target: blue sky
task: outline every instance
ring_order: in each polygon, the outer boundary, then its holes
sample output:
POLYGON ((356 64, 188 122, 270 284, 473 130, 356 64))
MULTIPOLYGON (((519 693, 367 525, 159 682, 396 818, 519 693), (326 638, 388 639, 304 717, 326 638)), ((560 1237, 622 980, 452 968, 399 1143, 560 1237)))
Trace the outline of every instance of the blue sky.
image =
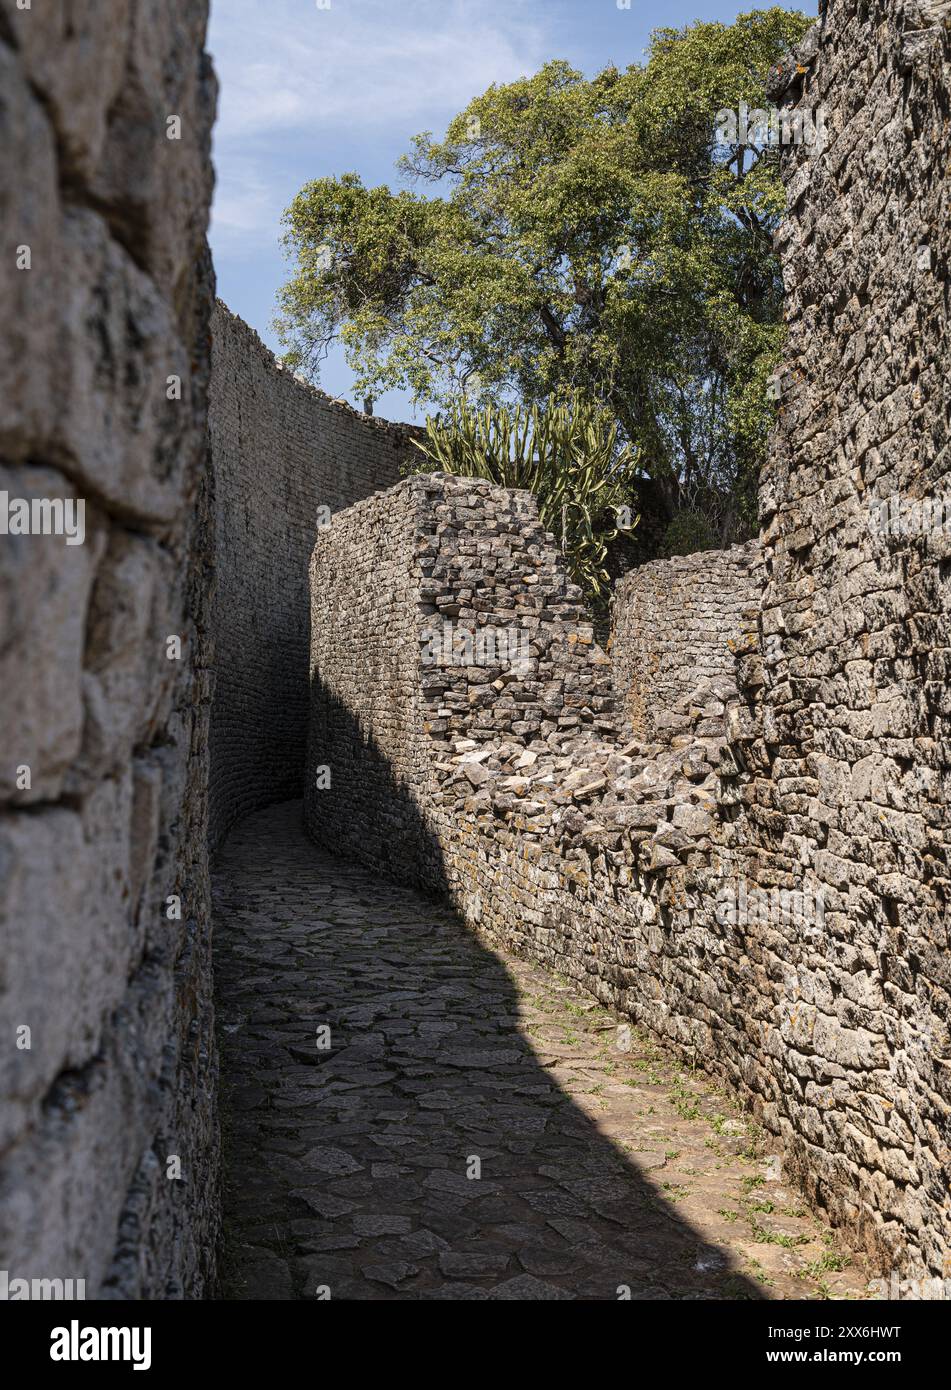
MULTIPOLYGON (((280 215, 303 184, 314 178, 356 170, 368 185, 398 182, 394 164, 420 130, 441 134, 450 119, 490 83, 510 81, 533 72, 549 59, 562 57, 590 76, 611 62, 620 67, 641 59, 652 27, 679 26, 697 19, 731 20, 753 7, 705 0, 630 1, 630 8, 619 8, 618 0, 328 0, 285 0, 212 0, 209 41, 221 88, 214 147, 217 182, 210 237, 217 271, 219 296, 275 349, 279 348, 271 327, 277 290, 290 273, 280 243, 280 215)), ((352 401, 352 374, 337 349, 322 367, 322 389, 352 401)), ((376 402, 376 413, 398 419, 412 418, 409 400, 394 391, 376 402)), ((815 13, 808 0, 800 8, 815 13)))

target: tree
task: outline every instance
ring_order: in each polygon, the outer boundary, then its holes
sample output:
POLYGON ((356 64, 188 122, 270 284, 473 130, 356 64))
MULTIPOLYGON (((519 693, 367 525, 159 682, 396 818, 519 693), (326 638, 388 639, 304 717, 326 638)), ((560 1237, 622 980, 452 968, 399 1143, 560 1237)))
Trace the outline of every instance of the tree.
POLYGON ((579 389, 610 410, 657 484, 669 519, 698 510, 720 544, 747 529, 770 416, 765 387, 781 346, 782 287, 771 239, 783 204, 777 148, 740 130, 725 144, 718 112, 765 105, 765 75, 809 27, 805 16, 775 8, 739 16, 734 24, 705 23, 655 30, 645 63, 605 70, 589 81, 561 60, 548 63, 535 76, 488 89, 451 122, 443 141, 421 134, 399 164, 405 178, 429 190, 366 188, 356 173, 309 182, 285 213, 287 249, 296 257, 296 272, 282 291, 279 327, 291 365, 315 375, 330 340, 340 337, 365 397, 399 386, 440 409, 457 400, 538 402, 559 391, 579 389))

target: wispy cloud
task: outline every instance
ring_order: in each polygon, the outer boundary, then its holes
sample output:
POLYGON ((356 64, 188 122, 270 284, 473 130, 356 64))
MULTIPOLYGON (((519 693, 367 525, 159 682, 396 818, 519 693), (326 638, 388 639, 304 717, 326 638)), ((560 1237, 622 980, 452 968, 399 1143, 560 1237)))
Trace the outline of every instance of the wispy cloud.
POLYGON ((254 161, 247 161, 237 156, 229 162, 223 175, 219 174, 219 180, 215 197, 213 218, 216 232, 239 236, 254 233, 269 216, 272 200, 273 188, 269 181, 257 168, 254 161))
POLYGON ((494 81, 507 81, 533 70, 541 60, 541 35, 518 0, 339 0, 332 0, 330 9, 318 9, 313 0, 218 0, 212 13, 211 46, 222 83, 218 133, 220 139, 276 132, 296 127, 389 129, 395 123, 456 110, 494 81))
POLYGON ((281 210, 306 178, 355 167, 350 151, 356 146, 386 151, 386 166, 409 145, 409 136, 424 128, 440 132, 450 117, 493 82, 507 82, 537 69, 545 58, 536 5, 530 18, 528 0, 330 0, 329 10, 310 0, 213 0, 209 44, 222 86, 214 141, 218 183, 212 224, 214 243, 249 255, 256 245, 275 244, 281 210))

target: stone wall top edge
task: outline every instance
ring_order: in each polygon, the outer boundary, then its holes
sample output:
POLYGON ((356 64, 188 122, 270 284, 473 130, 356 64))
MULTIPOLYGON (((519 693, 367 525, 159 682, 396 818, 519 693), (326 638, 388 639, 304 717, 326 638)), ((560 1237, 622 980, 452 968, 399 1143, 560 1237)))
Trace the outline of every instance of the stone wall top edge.
MULTIPOLYGON (((770 71, 767 83, 767 93, 771 100, 787 105, 799 102, 814 73, 824 47, 828 41, 836 41, 846 27, 841 13, 844 8, 853 12, 858 8, 856 0, 819 0, 817 19, 803 37, 770 71)), ((920 37, 932 34, 936 42, 942 40, 942 30, 951 30, 951 4, 946 0, 872 0, 878 7, 881 19, 916 42, 920 37)))
POLYGON ((344 400, 333 397, 284 367, 275 354, 263 341, 255 329, 231 310, 225 302, 219 298, 215 301, 212 330, 214 336, 215 320, 220 316, 234 332, 244 337, 252 350, 261 357, 267 369, 276 373, 323 406, 378 432, 392 432, 401 438, 420 431, 421 427, 407 421, 392 421, 380 416, 371 416, 357 409, 344 400))
POLYGON ((700 551, 652 560, 636 566, 618 579, 615 585, 615 594, 623 593, 637 585, 645 575, 652 576, 668 573, 687 573, 708 569, 719 562, 727 561, 731 567, 754 567, 760 556, 761 548, 758 538, 725 548, 700 551))
MULTIPOLYGON (((530 512, 538 513, 533 493, 525 489, 510 489, 481 478, 472 478, 444 473, 420 473, 408 475, 389 487, 357 501, 335 513, 329 527, 322 534, 323 539, 340 527, 358 524, 368 516, 378 512, 389 502, 396 502, 411 498, 417 493, 419 502, 428 494, 447 494, 476 491, 494 495, 496 500, 519 499, 526 503, 530 512)), ((319 535, 317 544, 322 543, 319 535)))

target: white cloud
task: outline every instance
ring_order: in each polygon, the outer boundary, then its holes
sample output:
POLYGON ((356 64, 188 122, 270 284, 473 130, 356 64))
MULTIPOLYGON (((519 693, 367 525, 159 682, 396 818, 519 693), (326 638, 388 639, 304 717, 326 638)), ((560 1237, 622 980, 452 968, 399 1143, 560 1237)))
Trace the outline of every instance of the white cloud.
POLYGON ((312 0, 218 0, 213 5, 209 44, 221 83, 218 142, 293 129, 386 129, 405 124, 407 136, 429 117, 446 119, 494 81, 506 82, 535 70, 541 64, 541 37, 536 25, 526 22, 520 0, 333 0, 329 10, 318 9, 312 0))
POLYGON ((331 0, 330 10, 319 9, 313 0, 213 0, 208 43, 221 85, 214 141, 217 186, 212 218, 212 241, 216 251, 246 258, 265 247, 276 247, 282 211, 306 178, 354 167, 349 151, 350 137, 401 153, 409 148, 410 136, 425 128, 440 134, 449 118, 493 82, 506 82, 536 70, 543 63, 541 31, 525 19, 527 0, 331 0))
POLYGON ((265 220, 270 223, 274 190, 266 178, 258 172, 253 163, 232 161, 224 177, 219 177, 212 214, 212 226, 215 234, 239 237, 255 233, 265 220))

